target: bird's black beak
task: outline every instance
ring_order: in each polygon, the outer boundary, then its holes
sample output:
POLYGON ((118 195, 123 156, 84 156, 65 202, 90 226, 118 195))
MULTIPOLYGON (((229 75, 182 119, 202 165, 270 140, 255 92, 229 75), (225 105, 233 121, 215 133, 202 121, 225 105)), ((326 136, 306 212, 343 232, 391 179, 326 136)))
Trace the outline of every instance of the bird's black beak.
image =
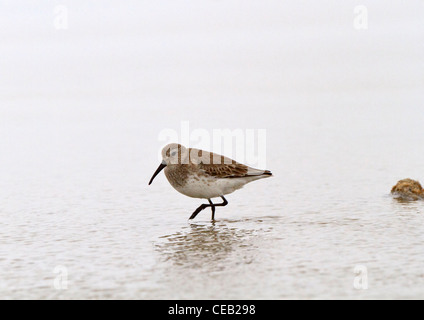
POLYGON ((153 182, 154 178, 159 174, 161 170, 165 168, 168 165, 163 161, 159 166, 153 175, 149 183, 149 185, 153 182))

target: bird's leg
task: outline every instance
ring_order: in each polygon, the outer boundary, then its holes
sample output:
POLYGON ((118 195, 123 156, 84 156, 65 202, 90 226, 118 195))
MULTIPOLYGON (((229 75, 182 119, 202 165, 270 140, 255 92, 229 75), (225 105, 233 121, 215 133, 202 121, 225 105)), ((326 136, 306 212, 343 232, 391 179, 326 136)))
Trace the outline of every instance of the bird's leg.
POLYGON ((215 207, 218 206, 225 206, 229 203, 228 202, 222 195, 221 197, 223 200, 223 202, 218 204, 213 204, 211 200, 209 198, 208 200, 210 204, 212 211, 212 221, 215 221, 214 217, 215 215, 215 207))
POLYGON ((229 203, 228 202, 222 195, 221 198, 223 199, 223 203, 215 204, 214 205, 210 199, 208 199, 209 204, 203 204, 198 207, 193 213, 189 219, 190 220, 195 218, 199 212, 203 210, 208 207, 211 207, 212 211, 212 220, 214 220, 215 208, 217 206, 225 206, 229 203))
POLYGON ((210 220, 214 221, 215 219, 214 220, 215 210, 215 206, 211 200, 212 199, 208 199, 208 201, 211 207, 212 213, 212 219, 210 220))
POLYGON ((223 203, 219 204, 215 204, 215 206, 225 206, 229 203, 228 202, 224 197, 225 196, 221 196, 221 197, 223 201, 223 203))
POLYGON ((189 220, 194 219, 200 211, 204 210, 207 207, 211 205, 203 204, 199 206, 193 213, 190 217, 189 220))

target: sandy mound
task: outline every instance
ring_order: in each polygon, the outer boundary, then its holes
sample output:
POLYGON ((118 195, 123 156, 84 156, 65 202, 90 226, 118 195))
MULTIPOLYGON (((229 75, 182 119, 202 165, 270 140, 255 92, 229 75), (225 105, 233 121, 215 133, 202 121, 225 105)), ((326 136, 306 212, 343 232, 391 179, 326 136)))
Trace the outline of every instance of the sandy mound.
POLYGON ((400 181, 393 187, 391 192, 395 197, 407 200, 420 200, 420 199, 424 200, 424 190, 420 183, 417 181, 410 179, 406 179, 400 181))

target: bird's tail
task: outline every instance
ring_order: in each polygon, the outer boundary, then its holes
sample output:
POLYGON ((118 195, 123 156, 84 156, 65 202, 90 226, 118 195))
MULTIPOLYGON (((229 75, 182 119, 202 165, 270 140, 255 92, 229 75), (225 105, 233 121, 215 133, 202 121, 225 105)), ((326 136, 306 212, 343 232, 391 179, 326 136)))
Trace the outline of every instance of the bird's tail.
POLYGON ((267 170, 266 169, 263 173, 263 175, 265 175, 272 176, 272 175, 271 171, 267 170))

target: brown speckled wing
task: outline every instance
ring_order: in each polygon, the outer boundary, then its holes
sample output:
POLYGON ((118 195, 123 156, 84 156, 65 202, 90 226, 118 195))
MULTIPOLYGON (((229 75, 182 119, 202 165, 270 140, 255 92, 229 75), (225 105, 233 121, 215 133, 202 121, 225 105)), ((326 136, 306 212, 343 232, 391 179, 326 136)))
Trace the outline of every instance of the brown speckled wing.
POLYGON ((233 164, 209 164, 211 165, 200 163, 199 168, 204 171, 208 175, 213 176, 219 178, 225 178, 246 177, 247 175, 248 167, 242 164, 237 163, 233 164))
POLYGON ((239 163, 229 158, 213 153, 197 149, 190 149, 190 161, 198 166, 198 168, 206 174, 214 177, 221 178, 244 177, 248 175, 248 166, 239 163))

